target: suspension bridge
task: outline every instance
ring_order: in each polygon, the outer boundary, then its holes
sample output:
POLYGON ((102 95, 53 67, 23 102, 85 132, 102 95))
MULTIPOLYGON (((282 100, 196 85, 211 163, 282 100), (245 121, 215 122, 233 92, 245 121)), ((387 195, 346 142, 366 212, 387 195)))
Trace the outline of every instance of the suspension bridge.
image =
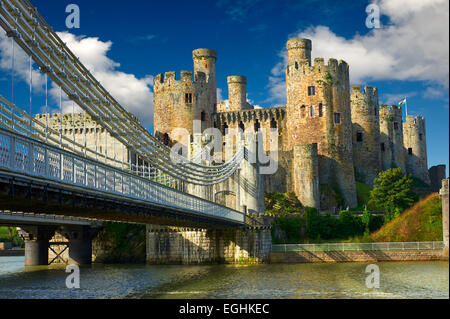
MULTIPOLYGON (((242 145, 231 159, 222 164, 209 163, 172 154, 170 148, 161 142, 142 126, 137 118, 121 106, 71 51, 28 0, 2 0, 0 4, 0 24, 11 41, 11 92, 0 92, 0 211, 48 214, 100 220, 203 228, 214 227, 242 228, 248 226, 250 221, 247 211, 257 212, 257 191, 255 184, 239 174, 242 168, 255 171, 255 165, 247 162, 253 150, 242 145), (48 82, 52 81, 59 91, 59 128, 49 126, 50 114, 41 120, 33 114, 33 74, 35 64, 44 76, 45 88, 45 109, 48 110, 48 82), (75 139, 75 105, 83 110, 85 125, 87 116, 91 118, 111 137, 121 145, 121 158, 117 157, 116 147, 99 151, 97 145, 89 147, 87 142, 75 139), (237 185, 237 194, 241 190, 253 199, 251 203, 230 208, 214 202, 215 195, 201 197, 190 194, 188 190, 198 188, 209 194, 214 186, 231 180, 237 185), (29 59, 29 105, 19 105, 15 88, 17 84, 16 55, 19 50, 24 51, 29 59), (63 133, 63 101, 70 101, 72 108, 73 139, 63 133), (173 161, 174 156, 179 160, 173 161)), ((28 238, 28 242, 41 240, 43 244, 36 245, 43 248, 52 232, 36 229, 28 238)), ((28 264, 39 264, 46 257, 37 253, 28 264)), ((74 239, 83 241, 83 232, 74 239)), ((89 241, 92 236, 88 235, 85 241, 89 241)))

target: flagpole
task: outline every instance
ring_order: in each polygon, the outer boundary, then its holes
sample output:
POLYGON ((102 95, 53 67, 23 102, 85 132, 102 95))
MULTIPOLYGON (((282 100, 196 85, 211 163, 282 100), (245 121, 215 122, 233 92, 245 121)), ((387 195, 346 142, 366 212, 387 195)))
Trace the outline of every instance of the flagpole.
POLYGON ((405 96, 405 103, 406 117, 408 117, 408 110, 407 103, 407 99, 405 96))

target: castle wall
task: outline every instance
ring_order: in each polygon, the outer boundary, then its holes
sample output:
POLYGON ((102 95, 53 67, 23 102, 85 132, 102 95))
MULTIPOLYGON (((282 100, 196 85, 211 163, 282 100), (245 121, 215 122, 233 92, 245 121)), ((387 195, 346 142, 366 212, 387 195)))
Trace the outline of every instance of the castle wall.
POLYGON ((382 168, 381 150, 380 143, 380 124, 378 98, 378 92, 376 88, 369 87, 365 87, 363 93, 360 86, 352 86, 351 99, 353 131, 353 157, 355 169, 355 179, 367 185, 372 186, 374 180, 378 175, 382 168))
POLYGON ((431 182, 431 188, 432 192, 439 192, 442 186, 442 180, 446 179, 446 165, 436 165, 438 166, 434 166, 429 169, 429 173, 431 182))
POLYGON ((403 124, 404 130, 404 146, 406 150, 406 171, 426 183, 431 185, 431 182, 428 170, 427 157, 426 138, 425 119, 422 117, 416 117, 408 116, 405 123, 403 124))
MULTIPOLYGON (((116 162, 108 159, 107 163, 113 165, 121 165, 122 160, 125 165, 130 162, 131 156, 126 147, 109 133, 88 114, 80 113, 75 113, 73 118, 72 114, 58 114, 40 114, 35 117, 44 125, 48 125, 49 129, 55 130, 58 133, 49 135, 59 141, 61 128, 62 126, 62 135, 71 141, 75 140, 81 147, 75 147, 76 151, 84 153, 86 147, 88 156, 95 157, 94 153, 88 150, 95 151, 103 156, 107 155, 108 158, 116 159, 116 162)), ((63 144, 67 144, 67 148, 71 150, 74 149, 69 141, 63 139, 63 144)))

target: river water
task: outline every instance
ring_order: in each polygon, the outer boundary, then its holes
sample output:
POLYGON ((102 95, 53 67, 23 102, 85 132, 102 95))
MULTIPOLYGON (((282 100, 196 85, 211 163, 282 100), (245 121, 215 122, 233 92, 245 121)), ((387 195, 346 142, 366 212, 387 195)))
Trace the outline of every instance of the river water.
POLYGON ((301 298, 449 298, 449 262, 401 262, 377 263, 380 270, 380 289, 370 289, 366 287, 366 263, 310 264, 275 264, 242 266, 224 265, 190 266, 117 265, 96 265, 80 268, 80 289, 67 289, 65 266, 57 265, 46 267, 24 267, 24 257, 0 257, 0 298, 41 298, 45 299, 90 298, 108 299, 113 298, 182 298, 190 299, 211 298, 255 298, 259 299, 286 298, 292 299, 301 298))

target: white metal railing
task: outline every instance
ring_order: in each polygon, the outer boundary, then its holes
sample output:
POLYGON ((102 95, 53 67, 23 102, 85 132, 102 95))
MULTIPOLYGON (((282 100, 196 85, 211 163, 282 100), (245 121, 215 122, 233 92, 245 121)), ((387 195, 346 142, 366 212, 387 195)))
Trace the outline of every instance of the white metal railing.
POLYGON ((23 173, 33 176, 40 177, 75 186, 80 186, 141 200, 171 208, 175 208, 194 213, 199 213, 205 216, 216 217, 235 222, 244 223, 245 214, 226 207, 191 195, 135 175, 115 167, 94 161, 26 136, 0 128, 0 170, 5 169, 18 173, 23 173))
POLYGON ((384 250, 388 251, 393 250, 435 250, 444 248, 444 242, 379 242, 377 243, 334 243, 312 244, 284 244, 272 245, 272 252, 297 252, 304 251, 308 252, 325 251, 377 251, 384 250))

